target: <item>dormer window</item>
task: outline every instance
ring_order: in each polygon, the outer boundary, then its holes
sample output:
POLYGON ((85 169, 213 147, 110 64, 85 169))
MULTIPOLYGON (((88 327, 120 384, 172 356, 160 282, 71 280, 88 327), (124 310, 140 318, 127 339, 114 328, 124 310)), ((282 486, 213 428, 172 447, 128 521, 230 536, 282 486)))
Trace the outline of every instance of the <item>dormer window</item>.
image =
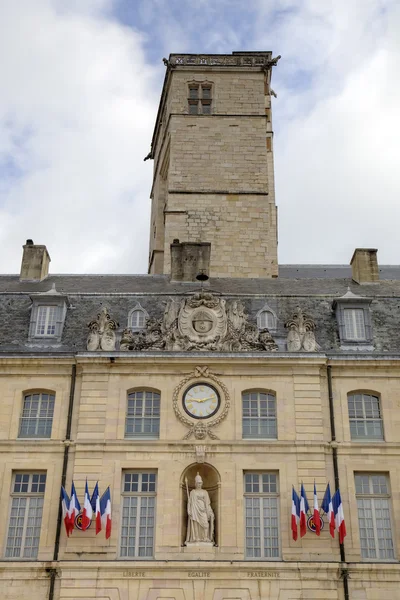
POLYGON ((277 326, 277 317, 274 311, 266 303, 263 308, 257 313, 257 325, 259 330, 263 329, 267 329, 271 331, 276 330, 277 326))
POLYGON ((147 313, 138 302, 131 310, 128 315, 128 327, 133 331, 139 331, 145 328, 146 322, 149 317, 148 313, 147 313))
POLYGON ((188 110, 189 114, 194 115, 202 114, 204 115, 211 114, 212 100, 212 88, 211 84, 207 83, 190 83, 188 91, 188 110))
POLYGON ((32 303, 29 337, 29 341, 44 341, 54 342, 61 341, 62 334, 68 303, 68 298, 62 294, 58 293, 54 286, 50 291, 37 294, 31 297, 32 303))
POLYGON ((354 348, 369 349, 373 350, 372 341, 372 327, 370 309, 371 300, 354 294, 348 289, 347 293, 334 301, 333 306, 336 313, 339 331, 340 340, 342 349, 350 349, 354 348))

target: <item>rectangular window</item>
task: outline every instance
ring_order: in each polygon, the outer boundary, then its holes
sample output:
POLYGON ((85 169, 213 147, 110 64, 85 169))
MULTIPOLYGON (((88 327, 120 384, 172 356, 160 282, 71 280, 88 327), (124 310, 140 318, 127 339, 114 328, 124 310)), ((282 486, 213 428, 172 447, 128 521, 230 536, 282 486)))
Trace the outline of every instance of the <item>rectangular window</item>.
POLYGON ((273 394, 265 392, 249 392, 242 395, 242 415, 243 439, 277 439, 276 397, 273 394))
POLYGON ((387 475, 383 474, 356 474, 355 479, 356 497, 357 501, 361 551, 362 558, 368 559, 389 560, 394 559, 394 549, 391 522, 390 509, 390 500, 389 481, 387 475))
POLYGON ((58 306, 44 306, 40 305, 42 306, 38 306, 37 318, 36 325, 35 336, 41 337, 44 336, 56 336, 57 310, 58 306))
POLYGON ((194 115, 201 114, 206 115, 211 114, 212 102, 212 86, 209 84, 192 84, 189 85, 188 98, 188 110, 189 114, 194 115))
POLYGON ((54 410, 55 396, 47 393, 36 393, 27 395, 24 398, 23 408, 20 421, 19 438, 50 438, 51 434, 54 410))
POLYGON ((245 536, 246 558, 279 558, 279 520, 278 497, 278 478, 277 474, 269 473, 246 473, 244 477, 245 489, 245 536))
POLYGON ((351 340, 366 340, 366 332, 364 316, 364 310, 362 309, 348 308, 350 309, 344 309, 344 320, 345 338, 351 340))
POLYGON ((136 557, 143 558, 153 558, 154 548, 155 514, 156 486, 156 473, 152 472, 124 472, 123 477, 122 504, 122 518, 121 535, 120 556, 126 558, 136 557))
POLYGON ((351 439, 356 440, 383 440, 383 425, 380 408, 380 399, 376 396, 368 394, 357 393, 348 395, 348 404, 351 439))
POLYGON ((159 438, 160 410, 160 393, 149 391, 142 391, 136 391, 128 394, 127 412, 125 433, 125 437, 136 437, 159 438))
POLYGON ((36 559, 38 552, 46 478, 46 474, 42 473, 15 473, 13 479, 11 498, 11 506, 9 522, 5 555, 6 558, 15 558, 36 559))

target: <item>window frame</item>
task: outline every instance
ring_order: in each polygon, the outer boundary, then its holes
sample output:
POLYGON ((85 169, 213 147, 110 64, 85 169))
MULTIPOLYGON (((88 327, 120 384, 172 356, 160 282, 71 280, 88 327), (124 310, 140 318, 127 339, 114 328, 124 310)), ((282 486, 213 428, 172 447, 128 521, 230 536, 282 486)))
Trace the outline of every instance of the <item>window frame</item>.
POLYGON ((146 328, 146 323, 149 317, 149 315, 145 309, 137 302, 130 310, 128 314, 127 324, 127 328, 133 332, 137 332, 142 331, 146 328), (137 312, 142 313, 143 315, 144 321, 143 325, 132 325, 132 315, 137 312))
POLYGON ((56 396, 54 391, 39 389, 41 390, 31 390, 23 392, 22 402, 19 421, 18 432, 18 439, 51 439, 54 417, 55 402, 56 396), (52 406, 51 417, 47 416, 41 420, 51 420, 49 435, 38 435, 37 432, 41 418, 40 415, 40 410, 42 406, 43 396, 44 395, 50 396, 48 400, 50 402, 52 397, 52 406), (24 417, 25 403, 27 398, 35 395, 39 395, 39 403, 36 417, 24 417), (24 418, 36 421, 35 430, 36 434, 32 435, 24 434, 21 433, 23 421, 24 418))
POLYGON ((338 324, 340 343, 351 348, 361 346, 371 346, 373 342, 372 324, 370 307, 372 300, 367 298, 358 297, 353 294, 348 297, 342 297, 335 300, 333 304, 338 324), (345 318, 345 310, 362 310, 364 323, 365 337, 361 338, 349 337, 346 331, 345 318))
MULTIPOLYGON (((119 544, 118 549, 120 560, 154 560, 155 556, 156 524, 158 473, 156 469, 131 469, 122 471, 121 498, 121 516, 119 544), (139 547, 142 513, 142 509, 150 508, 142 505, 142 499, 154 498, 153 508, 152 541, 152 555, 138 556, 139 547), (155 475, 155 491, 125 491, 126 482, 125 475, 138 475, 138 488, 139 484, 143 485, 143 475, 155 475), (132 511, 132 504, 125 506, 124 498, 138 498, 135 516, 128 514, 128 525, 124 524, 125 515, 123 510, 127 509, 130 514, 132 511), (124 538, 127 538, 127 544, 133 536, 135 540, 134 551, 133 555, 128 555, 129 545, 125 545, 127 552, 125 556, 122 551, 122 543, 124 538), (135 522, 134 528, 135 532, 134 536, 130 535, 128 530, 127 535, 123 535, 123 527, 131 528, 130 523, 132 518, 135 522)), ((147 531, 147 523, 146 525, 146 533, 147 531)))
MULTIPOLYGON (((244 517, 244 556, 245 560, 258 561, 277 561, 281 560, 282 549, 280 519, 280 499, 279 472, 275 471, 249 471, 247 470, 243 472, 243 495, 244 517), (254 504, 249 508, 246 500, 251 498, 254 499, 260 498, 259 507, 260 545, 260 557, 248 555, 248 527, 254 530, 254 525, 248 525, 247 516, 247 508, 254 509, 254 504), (263 492, 246 491, 246 476, 258 476, 259 484, 259 488, 263 483, 263 476, 275 476, 276 492, 263 492), (266 538, 264 526, 264 510, 269 508, 263 502, 268 499, 275 499, 275 506, 270 505, 269 510, 276 509, 276 521, 277 537, 266 538), (276 556, 269 556, 265 555, 265 539, 277 539, 277 552, 276 556)), ((270 549, 274 548, 271 544, 270 549)))
MULTIPOLYGON (((351 441, 358 442, 385 442, 385 436, 383 416, 381 396, 378 392, 366 390, 353 390, 347 393, 347 404, 349 421, 350 437, 351 441), (362 436, 353 435, 351 424, 356 423, 362 422, 364 426, 364 431, 367 432, 367 424, 369 423, 378 422, 379 420, 381 427, 381 437, 376 437, 368 435, 362 436), (380 418, 370 418, 366 417, 365 400, 367 396, 377 399, 380 418), (363 417, 350 417, 350 399, 356 396, 361 396, 363 417)), ((356 413, 355 409, 354 413, 356 413)))
MULTIPOLYGON (((18 470, 13 472, 12 477, 9 505, 8 517, 8 525, 5 538, 4 552, 3 556, 5 560, 24 560, 37 561, 40 547, 40 538, 42 530, 43 513, 47 479, 47 475, 46 471, 22 471, 18 470), (32 553, 32 548, 36 549, 34 556, 24 556, 27 549, 26 542, 27 538, 28 522, 33 517, 30 513, 31 509, 37 510, 37 506, 30 506, 35 503, 32 501, 39 498, 43 499, 40 508, 40 517, 34 516, 40 519, 37 536, 31 536, 37 540, 37 546, 30 546, 32 553), (22 529, 21 542, 19 546, 15 545, 15 539, 18 539, 16 535, 12 538, 10 536, 10 529, 12 525, 12 519, 16 519, 20 518, 19 514, 21 509, 20 505, 13 506, 15 499, 22 499, 26 499, 24 510, 22 529), (15 491, 16 483, 16 478, 21 475, 21 486, 24 485, 23 477, 28 476, 29 491, 15 491), (35 476, 39 477, 38 486, 44 484, 44 491, 32 492, 33 479, 35 476), (18 547, 23 556, 17 556, 13 555, 7 556, 8 548, 13 552, 18 547), (13 509, 18 509, 18 517, 12 516, 13 509), (13 545, 9 546, 9 540, 14 539, 13 545), (39 479, 44 476, 44 482, 39 479)), ((22 527, 15 525, 16 529, 22 527)))
POLYGON ((159 439, 160 435, 161 409, 161 392, 158 390, 150 388, 138 388, 134 389, 128 390, 126 398, 125 424, 124 435, 124 439, 150 439, 154 440, 159 439), (141 414, 137 417, 136 406, 130 415, 129 400, 142 401, 142 409, 141 414), (140 432, 128 431, 128 425, 130 420, 140 420, 142 424, 140 432), (152 424, 158 421, 158 431, 144 431, 146 419, 150 419, 151 426, 152 424), (146 415, 146 394, 152 394, 151 402, 152 404, 152 415, 146 415), (154 413, 154 403, 158 400, 158 415, 154 413), (144 395, 142 399, 129 397, 140 393, 144 395), (158 399, 154 397, 156 394, 158 399))
MULTIPOLYGON (((397 562, 396 547, 396 537, 394 529, 394 523, 392 505, 392 496, 390 482, 390 474, 387 472, 372 472, 368 471, 364 472, 356 471, 354 475, 355 496, 357 509, 357 520, 359 532, 360 554, 361 561, 372 562, 397 562), (379 500, 383 500, 387 502, 386 510, 388 514, 390 526, 392 549, 393 556, 381 558, 378 554, 380 553, 380 543, 383 539, 378 537, 377 517, 377 513, 385 509, 381 506, 375 506, 379 500), (375 557, 369 556, 363 556, 363 552, 361 531, 368 528, 362 528, 360 524, 360 509, 366 509, 360 506, 359 501, 370 500, 371 504, 369 510, 371 511, 373 536, 374 543, 375 557), (384 477, 387 491, 386 493, 371 492, 371 487, 373 491, 372 477, 384 477), (368 477, 369 481, 369 490, 367 493, 363 492, 357 492, 357 477, 368 477)), ((384 541, 389 540, 385 536, 384 541)), ((367 552, 372 550, 367 548, 367 552)))
POLYGON ((214 91, 214 83, 207 81, 191 81, 187 83, 188 89, 187 97, 188 107, 188 114, 192 116, 209 116, 213 114, 212 109, 213 109, 214 91), (205 112, 204 108, 206 105, 210 109, 205 112), (197 107, 195 112, 192 107, 197 107), (198 92, 192 95, 192 91, 198 92), (206 89, 209 93, 204 93, 206 89))
MULTIPOLYGON (((257 389, 244 390, 241 394, 242 428, 242 440, 278 440, 278 426, 277 403, 277 396, 275 391, 267 389, 257 389), (244 415, 245 409, 244 402, 247 395, 249 396, 248 402, 257 402, 257 416, 253 417, 249 411, 249 417, 244 415), (261 432, 261 426, 264 421, 267 425, 267 429, 270 422, 274 421, 275 427, 275 435, 263 435, 261 432), (251 429, 251 421, 257 420, 258 435, 250 434, 245 434, 245 419, 249 420, 249 429, 251 429), (265 417, 261 417, 261 401, 263 400, 260 395, 266 395, 267 409, 267 413, 265 417), (274 401, 274 416, 269 416, 269 407, 268 405, 272 398, 274 401), (253 394, 257 394, 257 399, 252 399, 250 396, 253 394)), ((248 410, 251 411, 251 406, 248 410)))
POLYGON ((61 341, 68 305, 68 300, 65 296, 54 298, 53 294, 44 293, 44 294, 40 294, 40 297, 31 297, 32 302, 28 340, 31 342, 52 343, 61 341), (38 333, 39 319, 41 308, 48 308, 45 320, 45 324, 48 325, 48 314, 51 309, 55 309, 54 322, 54 333, 43 333, 45 334, 38 333), (46 295, 46 298, 42 297, 46 295))

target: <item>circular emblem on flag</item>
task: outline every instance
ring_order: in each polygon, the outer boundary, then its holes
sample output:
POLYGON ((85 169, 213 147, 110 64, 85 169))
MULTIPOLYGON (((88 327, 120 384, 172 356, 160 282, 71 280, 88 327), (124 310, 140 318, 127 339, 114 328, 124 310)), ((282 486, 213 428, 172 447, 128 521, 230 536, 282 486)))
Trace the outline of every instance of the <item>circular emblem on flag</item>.
MULTIPOLYGON (((80 512, 75 518, 75 527, 80 530, 82 530, 82 512, 80 512)), ((88 525, 87 529, 91 527, 92 523, 92 521, 90 521, 88 525)))
MULTIPOLYGON (((315 523, 314 522, 314 517, 312 514, 307 520, 307 526, 310 531, 315 533, 316 531, 315 523)), ((323 530, 325 524, 321 516, 320 521, 321 524, 320 529, 323 530)))

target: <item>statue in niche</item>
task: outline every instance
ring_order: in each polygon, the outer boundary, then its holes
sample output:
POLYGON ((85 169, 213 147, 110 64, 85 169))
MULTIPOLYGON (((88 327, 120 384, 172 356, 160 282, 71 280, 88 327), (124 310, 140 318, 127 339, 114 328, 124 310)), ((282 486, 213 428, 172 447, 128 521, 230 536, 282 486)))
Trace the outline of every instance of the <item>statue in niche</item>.
POLYGON ((90 332, 87 341, 87 351, 94 351, 99 350, 106 351, 115 351, 116 337, 115 331, 119 324, 111 318, 106 307, 103 307, 96 320, 92 320, 88 325, 90 332))
POLYGON ((187 510, 188 514, 188 521, 186 541, 185 544, 206 542, 207 543, 214 543, 214 513, 212 509, 208 492, 202 489, 203 482, 201 477, 198 472, 195 478, 195 487, 189 494, 187 478, 186 479, 186 486, 188 498, 187 510))
POLYGON ((287 338, 287 348, 289 352, 297 352, 301 351, 310 352, 316 351, 320 348, 316 341, 314 331, 316 327, 314 320, 304 313, 300 307, 298 307, 292 318, 285 323, 285 327, 289 330, 287 338))

